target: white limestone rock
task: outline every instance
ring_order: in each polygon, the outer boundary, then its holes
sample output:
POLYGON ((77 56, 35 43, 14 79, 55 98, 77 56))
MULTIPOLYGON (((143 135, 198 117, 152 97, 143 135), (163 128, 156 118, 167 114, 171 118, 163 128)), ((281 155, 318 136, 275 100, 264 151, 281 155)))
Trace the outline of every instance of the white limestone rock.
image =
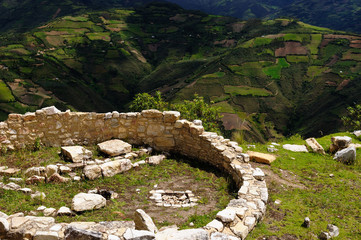
POLYGON ((92 157, 92 152, 88 150, 81 146, 67 146, 65 147, 61 147, 61 152, 65 158, 69 159, 70 160, 75 163, 80 163, 84 161, 84 160, 91 159, 92 157))
POLYGON ((104 207, 106 204, 106 199, 102 196, 98 194, 90 194, 84 193, 80 193, 76 195, 75 195, 73 199, 72 200, 72 209, 77 212, 80 212, 89 210, 98 209, 104 207))
POLYGON ((229 235, 224 233, 216 232, 215 232, 211 234, 210 240, 239 240, 239 238, 234 236, 229 235))
POLYGON ((331 138, 332 143, 338 148, 336 149, 341 149, 346 148, 351 144, 352 140, 352 138, 347 136, 335 136, 331 138))
POLYGON ((33 239, 34 240, 58 240, 59 238, 59 234, 57 232, 43 231, 37 231, 34 236, 33 239))
POLYGON ((56 216, 56 209, 54 208, 46 208, 43 212, 44 216, 56 216))
POLYGON ((259 168, 255 168, 253 172, 253 177, 258 180, 263 181, 265 177, 265 175, 263 171, 259 168))
POLYGON ((162 161, 167 157, 164 155, 155 155, 157 156, 152 156, 146 159, 146 162, 151 165, 157 165, 161 163, 161 161, 162 161))
POLYGON ((128 228, 124 234, 123 237, 125 240, 151 240, 155 239, 155 234, 151 232, 143 230, 136 230, 129 228, 128 228))
POLYGON ((177 240, 208 240, 208 233, 206 230, 202 229, 185 229, 187 230, 183 230, 175 232, 169 235, 168 239, 177 240))
POLYGON ((57 212, 57 216, 71 216, 75 214, 71 211, 71 209, 69 208, 64 206, 60 208, 59 209, 57 212))
POLYGON ((132 164, 130 160, 128 159, 119 159, 121 160, 117 160, 105 163, 101 165, 100 166, 102 170, 102 173, 104 177, 111 177, 117 174, 122 172, 127 171, 132 168, 132 164))
POLYGON ((217 213, 216 217, 221 220, 221 221, 225 223, 234 221, 234 220, 236 216, 236 212, 232 209, 225 209, 217 213))
POLYGON ((0 217, 0 236, 6 233, 10 230, 10 225, 6 218, 0 217))
POLYGON ((102 177, 102 168, 98 165, 87 165, 89 166, 85 166, 83 170, 84 174, 88 179, 93 180, 102 177))
POLYGON ((47 166, 46 167, 46 174, 47 176, 51 176, 55 173, 58 173, 58 166, 56 165, 49 165, 47 166))
POLYGON ((44 113, 49 116, 52 115, 57 114, 62 112, 59 110, 54 106, 49 106, 51 107, 46 107, 36 111, 36 113, 42 113, 40 112, 44 113))
POLYGON ((147 214, 141 209, 137 209, 134 214, 134 216, 135 228, 138 230, 145 230, 149 231, 153 233, 157 233, 158 231, 158 229, 154 223, 151 217, 147 214))
POLYGON ((36 175, 39 176, 45 177, 46 175, 46 168, 44 167, 31 167, 26 170, 24 174, 28 177, 36 175))
POLYGON ((205 228, 210 229, 208 228, 213 228, 220 232, 222 231, 224 227, 223 223, 215 219, 214 220, 208 223, 205 227, 205 228))
POLYGON ((110 156, 117 156, 131 152, 131 148, 133 147, 129 144, 121 140, 117 139, 112 139, 114 140, 111 140, 100 143, 97 145, 100 151, 110 156))
POLYGON ((345 164, 352 164, 355 162, 356 158, 356 148, 353 146, 346 148, 339 151, 335 153, 334 159, 345 164))
POLYGON ((283 148, 290 151, 295 152, 308 152, 308 150, 306 146, 304 145, 289 144, 285 144, 284 146, 283 144, 283 148))

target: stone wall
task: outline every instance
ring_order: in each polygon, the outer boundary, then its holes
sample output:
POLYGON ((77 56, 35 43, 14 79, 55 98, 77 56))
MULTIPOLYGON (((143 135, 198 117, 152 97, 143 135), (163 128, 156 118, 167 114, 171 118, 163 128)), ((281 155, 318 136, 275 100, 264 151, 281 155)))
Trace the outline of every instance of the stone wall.
POLYGON ((205 132, 202 126, 185 120, 180 120, 179 112, 168 111, 162 112, 155 110, 146 110, 139 113, 99 113, 61 112, 52 106, 35 112, 23 115, 11 113, 6 121, 0 123, 0 146, 2 150, 12 150, 32 146, 38 142, 48 146, 60 146, 80 144, 84 145, 95 144, 105 140, 116 138, 135 144, 147 144, 158 150, 178 153, 196 159, 207 162, 230 174, 239 187, 238 198, 231 201, 226 209, 218 213, 217 218, 204 227, 210 237, 221 236, 213 239, 223 239, 222 236, 234 236, 243 240, 262 217, 265 212, 268 193, 263 172, 259 169, 253 169, 249 163, 248 155, 242 153, 242 149, 237 143, 211 132, 205 132))

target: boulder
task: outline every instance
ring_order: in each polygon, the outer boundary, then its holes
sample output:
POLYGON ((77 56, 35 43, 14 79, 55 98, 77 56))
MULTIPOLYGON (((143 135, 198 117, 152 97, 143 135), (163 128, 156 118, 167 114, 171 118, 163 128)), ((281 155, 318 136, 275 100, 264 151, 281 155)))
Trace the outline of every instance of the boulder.
POLYGON ((36 111, 36 113, 38 113, 42 112, 46 114, 47 115, 53 115, 59 113, 61 113, 60 109, 59 111, 55 106, 49 106, 51 107, 46 107, 36 111))
POLYGON ((310 138, 306 139, 306 144, 311 148, 313 152, 325 155, 325 151, 321 145, 319 144, 315 138, 310 138))
POLYGON ((40 176, 44 176, 45 178, 46 174, 46 168, 44 167, 30 167, 32 168, 28 168, 25 172, 25 176, 29 177, 35 175, 40 176))
POLYGON ((102 177, 102 170, 100 166, 96 165, 89 165, 85 167, 84 167, 83 171, 85 176, 89 179, 92 180, 102 177))
POLYGON ((64 206, 60 208, 59 209, 57 212, 57 216, 71 216, 75 215, 71 210, 70 208, 64 206))
POLYGON ((56 216, 56 209, 54 208, 48 208, 44 209, 43 214, 44 212, 44 216, 56 216))
POLYGON ((3 189, 8 190, 16 190, 14 191, 21 189, 21 186, 12 182, 11 182, 7 184, 2 187, 3 189))
POLYGON ((30 195, 32 199, 36 199, 42 201, 46 198, 46 194, 42 192, 36 191, 35 193, 30 195))
POLYGON ((27 184, 31 185, 39 183, 44 183, 45 181, 45 177, 41 176, 34 175, 34 176, 29 177, 31 178, 26 179, 26 184, 27 184))
POLYGON ((117 160, 105 163, 101 165, 100 166, 104 177, 111 177, 117 174, 122 172, 127 171, 132 168, 132 165, 130 160, 128 159, 119 159, 121 160, 117 160))
POLYGON ((264 163, 270 165, 275 159, 276 161, 276 156, 271 154, 260 153, 258 152, 248 151, 247 153, 249 156, 250 160, 260 163, 264 163))
POLYGON ((78 193, 80 194, 75 195, 73 199, 72 200, 72 209, 77 212, 80 212, 89 210, 98 209, 104 207, 106 204, 106 199, 102 196, 98 194, 78 193))
POLYGON ((295 152, 308 152, 307 147, 304 145, 289 144, 285 144, 284 146, 283 144, 283 148, 290 151, 295 152))
POLYGON ((217 232, 215 232, 211 234, 210 240, 239 240, 239 238, 223 233, 217 232))
POLYGON ((361 130, 357 130, 352 133, 357 137, 360 137, 361 135, 361 130))
POLYGON ((136 230, 128 228, 124 234, 123 237, 125 240, 151 240, 155 239, 155 234, 151 232, 143 230, 136 230))
POLYGON ((327 225, 327 230, 329 230, 329 233, 332 238, 335 237, 337 237, 339 234, 339 228, 337 226, 330 224, 327 225))
POLYGON ((331 138, 332 143, 338 148, 336 149, 340 149, 347 148, 352 141, 352 138, 347 136, 335 136, 331 138))
POLYGON ((241 239, 245 239, 247 236, 249 232, 249 231, 248 227, 244 225, 240 220, 235 226, 231 227, 232 232, 236 235, 241 239))
POLYGON ((334 160, 336 160, 345 164, 352 164, 355 162, 356 158, 356 148, 353 146, 337 151, 334 157, 334 160))
POLYGON ((212 228, 218 231, 222 231, 224 227, 223 223, 215 219, 214 220, 208 223, 208 224, 204 227, 208 229, 212 229, 212 228))
POLYGON ((47 166, 46 167, 46 175, 48 176, 52 176, 53 174, 58 172, 58 166, 56 165, 49 165, 47 166))
POLYGON ((54 173, 54 174, 50 176, 47 180, 49 181, 47 182, 59 183, 63 183, 71 181, 71 178, 68 178, 60 176, 58 173, 54 173))
POLYGON ((100 143, 97 145, 100 151, 110 156, 117 156, 131 152, 131 148, 133 147, 129 144, 121 140, 117 139, 112 139, 114 140, 111 140, 100 143))
POLYGON ((92 157, 92 152, 88 150, 81 146, 69 146, 65 147, 61 147, 61 152, 66 159, 70 160, 75 163, 80 163, 84 161, 84 160, 91 159, 92 157))
POLYGON ((81 229, 76 228, 72 226, 68 227, 67 227, 64 233, 64 239, 67 240, 102 240, 102 235, 100 232, 92 231, 88 231, 81 229))
POLYGON ((22 169, 12 168, 9 168, 5 169, 0 169, 0 176, 12 176, 18 174, 21 170, 22 169))
POLYGON ((164 160, 167 157, 164 155, 158 155, 156 156, 152 156, 146 159, 146 162, 151 165, 156 165, 160 164, 160 162, 164 160))
POLYGON ((149 231, 153 233, 157 233, 158 231, 158 230, 151 217, 147 214, 141 209, 137 209, 135 212, 134 216, 135 228, 138 230, 145 230, 149 231))

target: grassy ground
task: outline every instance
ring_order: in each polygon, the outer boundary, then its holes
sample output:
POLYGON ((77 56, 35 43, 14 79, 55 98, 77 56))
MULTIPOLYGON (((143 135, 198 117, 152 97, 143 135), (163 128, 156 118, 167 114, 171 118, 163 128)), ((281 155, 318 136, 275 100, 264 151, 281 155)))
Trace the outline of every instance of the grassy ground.
MULTIPOLYGON (((214 218, 216 213, 225 207, 231 199, 235 198, 236 192, 232 181, 222 173, 209 166, 176 156, 178 160, 167 159, 157 166, 143 165, 137 168, 110 178, 103 178, 92 181, 88 180, 59 184, 46 183, 35 185, 19 184, 23 187, 28 187, 35 191, 40 191, 45 193, 47 197, 43 201, 31 199, 28 195, 13 191, 0 190, 0 211, 10 214, 21 211, 27 213, 36 209, 41 205, 58 209, 62 206, 70 207, 72 198, 78 193, 98 188, 111 190, 119 194, 119 198, 107 201, 107 207, 98 210, 85 212, 73 217, 57 217, 55 221, 62 222, 85 221, 104 221, 129 220, 133 218, 134 211, 139 208, 145 210, 153 219, 159 227, 166 225, 176 224, 182 228, 187 228, 192 221, 196 227, 204 226, 214 218), (173 190, 191 190, 199 199, 198 205, 191 208, 172 208, 158 207, 149 197, 149 191, 155 189, 154 185, 158 185, 156 189, 173 190)), ((54 163, 65 163, 58 155, 59 148, 44 148, 38 151, 25 150, 4 154, 0 158, 0 166, 5 165, 24 168, 34 166, 43 166, 54 163)), ((91 147, 97 158, 102 157, 97 154, 96 148, 91 147)), ((4 176, 3 183, 9 182, 8 178, 4 176)), ((20 173, 18 177, 24 177, 20 173)))
MULTIPOLYGON (((296 153, 285 150, 280 147, 276 147, 279 149, 277 160, 270 166, 255 164, 253 165, 261 168, 265 171, 267 176, 266 180, 269 188, 269 199, 266 215, 247 239, 264 239, 265 236, 276 236, 282 239, 318 239, 317 237, 321 231, 326 231, 327 224, 333 224, 339 227, 340 231, 340 236, 336 239, 361 239, 361 220, 360 216, 361 210, 360 204, 361 188, 361 151, 357 152, 357 161, 355 165, 345 165, 336 161, 329 155, 321 155, 313 153, 296 153), (301 226, 305 217, 311 218, 311 228, 306 228, 301 226), (274 200, 281 200, 281 204, 276 205, 274 200)), ((326 136, 317 140, 326 150, 329 146, 331 136, 326 136)), ((294 136, 293 138, 281 142, 281 144, 291 143, 296 144, 304 144, 303 140, 294 136)), ((256 151, 267 152, 266 145, 256 145, 256 151)), ((342 135, 352 136, 346 132, 333 135, 344 136, 342 135)), ((353 139, 353 142, 361 143, 358 139, 353 139)))

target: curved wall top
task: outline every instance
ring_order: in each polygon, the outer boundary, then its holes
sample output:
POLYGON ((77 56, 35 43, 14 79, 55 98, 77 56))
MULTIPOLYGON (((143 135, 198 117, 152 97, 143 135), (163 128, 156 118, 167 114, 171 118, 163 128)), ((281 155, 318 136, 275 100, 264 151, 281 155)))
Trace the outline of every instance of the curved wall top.
POLYGON ((203 228, 211 234, 217 232, 244 239, 262 217, 265 212, 268 193, 263 172, 259 169, 254 169, 247 163, 249 159, 247 155, 242 153, 242 149, 237 143, 211 132, 205 132, 203 127, 186 120, 180 120, 180 113, 172 111, 145 110, 141 112, 129 113, 122 113, 114 112, 110 113, 61 112, 54 107, 48 107, 35 112, 22 115, 18 114, 10 114, 7 120, 0 123, 0 148, 12 150, 32 146, 38 141, 47 146, 84 145, 94 144, 107 140, 117 138, 135 144, 147 144, 159 150, 179 153, 211 164, 231 175, 239 187, 238 198, 231 201, 226 209, 220 212, 215 220, 203 228))

